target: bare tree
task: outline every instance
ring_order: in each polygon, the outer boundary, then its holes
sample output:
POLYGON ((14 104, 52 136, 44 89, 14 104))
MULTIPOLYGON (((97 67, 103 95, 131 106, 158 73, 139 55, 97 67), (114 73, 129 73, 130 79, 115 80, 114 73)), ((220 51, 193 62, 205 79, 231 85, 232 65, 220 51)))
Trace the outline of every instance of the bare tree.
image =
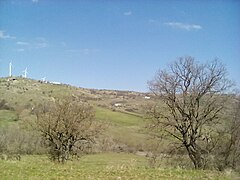
POLYGON ((223 108, 223 99, 221 94, 230 87, 231 83, 226 77, 226 68, 217 60, 204 64, 196 63, 193 57, 183 57, 173 63, 169 66, 169 70, 161 70, 157 72, 154 79, 148 83, 149 85, 149 89, 157 96, 158 96, 165 105, 163 109, 159 109, 157 105, 151 109, 150 114, 153 119, 153 127, 165 132, 165 134, 169 135, 180 142, 187 152, 196 169, 200 169, 204 168, 205 162, 204 154, 209 153, 214 146, 214 142, 212 140, 212 136, 215 127, 219 121, 219 114, 223 108))
POLYGON ((45 141, 49 149, 50 158, 55 161, 64 163, 64 162, 72 157, 78 152, 82 152, 84 147, 89 147, 99 133, 102 129, 102 125, 94 120, 94 112, 91 106, 85 103, 78 102, 64 99, 66 100, 58 101, 52 106, 43 106, 38 110, 37 115, 37 127, 45 141))

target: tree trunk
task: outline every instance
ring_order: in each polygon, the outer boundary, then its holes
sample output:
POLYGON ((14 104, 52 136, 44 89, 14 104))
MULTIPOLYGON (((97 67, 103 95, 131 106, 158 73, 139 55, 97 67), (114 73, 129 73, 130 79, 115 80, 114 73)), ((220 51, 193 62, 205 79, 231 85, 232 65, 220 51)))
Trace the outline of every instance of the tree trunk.
POLYGON ((197 146, 191 145, 185 145, 186 148, 188 153, 189 158, 190 158, 194 165, 195 169, 204 169, 204 160, 202 156, 201 157, 201 153, 200 150, 195 147, 197 146))

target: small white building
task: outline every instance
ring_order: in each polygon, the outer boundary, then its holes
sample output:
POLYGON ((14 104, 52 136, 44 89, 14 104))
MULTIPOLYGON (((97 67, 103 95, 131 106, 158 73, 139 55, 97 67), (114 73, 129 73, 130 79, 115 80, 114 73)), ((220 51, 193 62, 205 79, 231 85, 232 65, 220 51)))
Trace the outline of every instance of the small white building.
POLYGON ((120 103, 115 103, 114 106, 117 107, 121 107, 123 105, 120 103))
POLYGON ((152 97, 147 96, 143 97, 148 100, 152 97))
POLYGON ((60 85, 62 83, 58 82, 50 82, 53 84, 60 85))

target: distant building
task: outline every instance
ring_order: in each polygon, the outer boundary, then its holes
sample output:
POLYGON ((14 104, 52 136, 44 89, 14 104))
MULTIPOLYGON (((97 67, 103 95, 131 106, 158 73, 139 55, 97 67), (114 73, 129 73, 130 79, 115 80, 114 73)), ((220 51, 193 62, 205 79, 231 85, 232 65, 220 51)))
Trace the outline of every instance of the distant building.
POLYGON ((147 96, 143 97, 146 99, 150 99, 152 97, 147 96))
POLYGON ((53 84, 59 85, 62 83, 59 82, 49 82, 53 84))
POLYGON ((115 103, 114 106, 117 107, 121 107, 123 105, 120 103, 115 103))
POLYGON ((10 81, 16 81, 17 79, 12 77, 7 79, 8 83, 10 81))

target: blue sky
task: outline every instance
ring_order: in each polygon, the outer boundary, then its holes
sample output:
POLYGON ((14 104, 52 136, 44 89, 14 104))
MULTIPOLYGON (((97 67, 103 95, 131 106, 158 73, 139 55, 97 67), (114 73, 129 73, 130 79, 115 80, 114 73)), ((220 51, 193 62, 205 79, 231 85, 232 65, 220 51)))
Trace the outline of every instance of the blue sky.
POLYGON ((178 57, 190 55, 202 63, 217 58, 221 59, 228 69, 229 77, 234 80, 239 87, 240 81, 240 1, 234 0, 205 0, 201 1, 193 0, 184 1, 164 0, 78 0, 0 0, 0 76, 8 76, 8 63, 13 62, 13 75, 20 75, 27 66, 29 78, 40 79, 45 76, 48 81, 56 81, 87 88, 128 90, 141 91, 148 91, 147 81, 152 79, 156 71, 164 68, 178 57))

